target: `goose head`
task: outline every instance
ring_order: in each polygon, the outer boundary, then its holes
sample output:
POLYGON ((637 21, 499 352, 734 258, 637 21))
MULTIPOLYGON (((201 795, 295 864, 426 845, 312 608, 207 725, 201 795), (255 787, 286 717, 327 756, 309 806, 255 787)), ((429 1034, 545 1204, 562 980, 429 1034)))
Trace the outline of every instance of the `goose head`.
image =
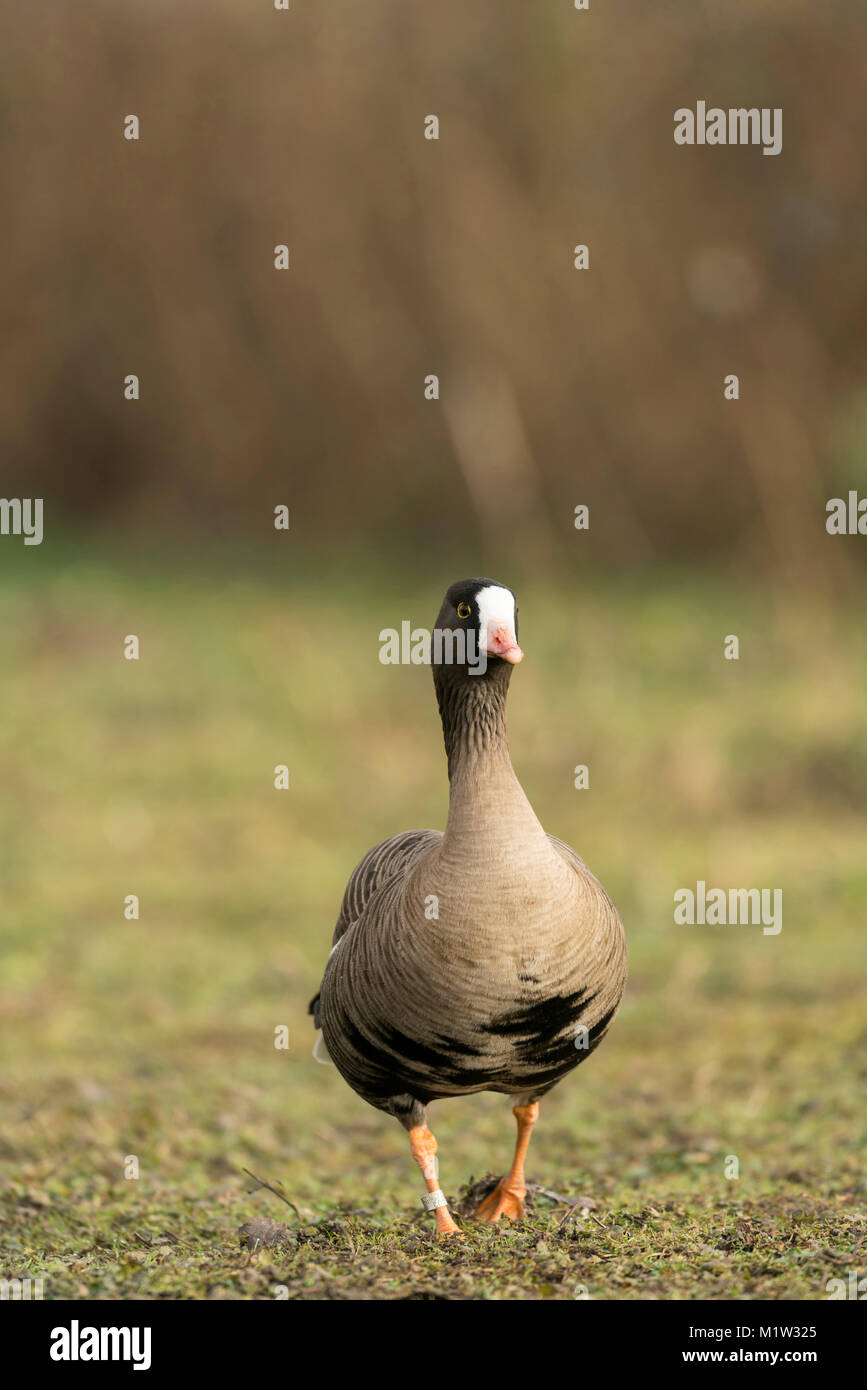
POLYGON ((461 774, 461 769, 478 769, 480 762, 505 749, 505 702, 513 669, 524 657, 517 639, 518 623, 516 598, 511 588, 490 578, 460 580, 448 589, 435 625, 432 649, 433 676, 446 747, 450 781, 461 774))
POLYGON ((435 667, 453 666, 460 675, 466 674, 478 677, 516 665, 524 658, 518 642, 518 613, 515 595, 511 588, 489 578, 473 578, 452 583, 446 594, 435 625, 433 659, 435 667))

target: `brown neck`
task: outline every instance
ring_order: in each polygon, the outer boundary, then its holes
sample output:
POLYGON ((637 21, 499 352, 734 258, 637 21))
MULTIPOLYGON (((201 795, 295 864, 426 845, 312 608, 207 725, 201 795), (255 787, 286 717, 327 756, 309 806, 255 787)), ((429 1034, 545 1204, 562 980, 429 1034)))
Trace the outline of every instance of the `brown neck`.
POLYGON ((448 758, 450 786, 449 813, 440 855, 468 879, 478 880, 479 891, 485 892, 486 875, 495 871, 501 883, 525 875, 529 864, 552 858, 553 850, 512 768, 506 736, 505 707, 512 666, 499 662, 491 666, 484 676, 470 676, 454 668, 435 668, 435 680, 448 758))
POLYGON ((463 668, 435 667, 434 678, 448 761, 450 783, 467 773, 482 777, 486 768, 509 761, 506 733, 506 699, 512 668, 508 663, 498 662, 489 667, 486 673, 476 676, 469 675, 463 668))

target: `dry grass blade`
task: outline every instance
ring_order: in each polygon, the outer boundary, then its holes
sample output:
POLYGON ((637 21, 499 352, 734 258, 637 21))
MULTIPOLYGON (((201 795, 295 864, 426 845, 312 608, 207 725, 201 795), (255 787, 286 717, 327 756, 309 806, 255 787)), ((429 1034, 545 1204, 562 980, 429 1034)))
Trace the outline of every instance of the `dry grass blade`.
POLYGON ((294 1211, 297 1218, 301 1220, 300 1212, 293 1202, 292 1202, 277 1188, 266 1181, 261 1179, 244 1167, 243 1171, 257 1183, 260 1187, 270 1191, 294 1211))

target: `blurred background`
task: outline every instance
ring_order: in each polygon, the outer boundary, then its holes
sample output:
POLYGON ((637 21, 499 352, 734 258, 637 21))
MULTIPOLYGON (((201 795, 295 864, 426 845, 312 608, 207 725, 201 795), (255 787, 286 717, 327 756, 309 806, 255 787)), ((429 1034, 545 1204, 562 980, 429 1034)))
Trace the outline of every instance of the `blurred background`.
POLYGON ((4 254, 7 329, 2 346, 4 488, 49 497, 55 536, 59 517, 113 528, 257 535, 271 501, 290 500, 300 539, 321 545, 329 536, 392 549, 400 538, 438 556, 456 540, 493 542, 510 525, 520 541, 601 567, 736 556, 779 577, 845 558, 815 524, 827 497, 845 486, 866 486, 865 117, 863 8, 855 0, 620 3, 615 14, 576 12, 568 2, 367 3, 360 14, 342 0, 296 3, 288 14, 234 0, 36 5, 4 15, 2 105, 7 221, 4 254), (674 146, 673 110, 696 102, 783 108, 783 154, 768 158, 758 148, 674 146), (601 509, 579 548, 570 530, 578 502, 601 509), (130 371, 141 376, 141 401, 125 402, 121 382, 130 371), (741 401, 723 400, 723 376, 740 374, 741 401), (290 246, 291 270, 273 270, 273 246, 290 246), (589 245, 590 272, 573 269, 573 245, 589 245), (141 119, 139 143, 121 138, 127 113, 141 119), (441 402, 423 399, 426 374, 439 375, 441 402), (426 114, 440 117, 439 142, 422 138, 426 114))
MULTIPOLYGON (((239 1167, 266 1168, 311 1212, 338 1198, 406 1209, 418 1196, 400 1134, 311 1061, 306 1001, 315 992, 348 871, 370 844, 402 827, 444 824, 448 789, 428 671, 378 664, 380 628, 432 622, 448 583, 486 573, 518 589, 526 661, 511 684, 515 768, 546 827, 575 845, 618 902, 630 939, 633 983, 619 1023, 589 1067, 551 1097, 535 1163, 548 1180, 623 1204, 686 1193, 702 1207, 781 1194, 798 1208, 862 1201, 867 740, 864 717, 866 539, 826 535, 826 500, 867 488, 867 99, 863 5, 845 0, 626 1, 577 13, 566 0, 294 2, 288 14, 241 0, 39 2, 0 16, 0 138, 5 196, 0 416, 3 495, 45 498, 44 545, 0 537, 3 1012, 7 1247, 74 1297, 101 1279, 148 1293, 157 1275, 123 1266, 115 1232, 172 1218, 215 1236, 249 1207, 239 1167), (672 894, 701 878, 714 885, 783 887, 784 931, 673 927, 672 894), (696 103, 783 108, 783 149, 675 147, 673 111, 696 103), (85 1224, 114 1255, 79 1264, 85 1224), (743 1157, 741 1187, 722 1181, 721 1154, 743 1157), (125 1154, 142 1154, 142 1181, 122 1181, 125 1154), (141 661, 123 660, 125 634, 140 636, 141 661), (141 920, 123 920, 126 894, 141 895, 141 920), (274 1051, 273 1028, 289 1024, 290 1052, 274 1051), (273 530, 276 505, 290 506, 291 531, 273 530), (590 765, 590 791, 572 787, 577 763, 590 765), (740 661, 722 659, 727 634, 740 636, 740 661), (141 140, 122 138, 126 115, 140 116, 141 140), (273 790, 278 763, 290 766, 291 790, 273 790), (726 374, 739 374, 740 400, 723 399, 726 374), (276 244, 290 246, 290 270, 273 269, 276 244), (127 374, 140 376, 141 400, 123 399, 127 374), (589 246, 590 270, 572 268, 577 243, 589 246), (422 138, 427 114, 440 118, 439 141, 422 138), (574 530, 576 505, 590 507, 590 530, 574 530)), ((512 1127, 499 1099, 443 1107, 438 1129, 448 1188, 507 1159, 512 1127)), ((724 1257, 696 1278, 718 1293, 731 1274, 724 1257)), ((749 1276, 761 1296, 774 1261, 749 1276)))

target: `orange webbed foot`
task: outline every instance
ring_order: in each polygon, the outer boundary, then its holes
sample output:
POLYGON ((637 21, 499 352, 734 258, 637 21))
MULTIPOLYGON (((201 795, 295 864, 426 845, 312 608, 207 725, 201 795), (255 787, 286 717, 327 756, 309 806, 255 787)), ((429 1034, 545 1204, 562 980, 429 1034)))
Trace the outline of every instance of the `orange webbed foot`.
POLYGON ((524 1199, 526 1192, 524 1173, 524 1164, 531 1132, 538 1116, 539 1108, 538 1101, 523 1105, 519 1104, 512 1108, 518 1124, 518 1133, 514 1158, 509 1173, 499 1180, 495 1188, 476 1208, 475 1215, 479 1220, 495 1221, 504 1216, 511 1220, 521 1220, 525 1218, 524 1199))
POLYGON ((465 1233, 458 1228, 456 1224, 447 1229, 438 1229, 436 1235, 437 1240, 441 1240, 456 1239, 461 1240, 466 1238, 465 1233))
POLYGON ((494 1189, 477 1207, 474 1214, 478 1220, 495 1221, 504 1216, 511 1220, 522 1220, 526 1217, 523 1202, 524 1192, 508 1186, 505 1179, 501 1178, 494 1189))

